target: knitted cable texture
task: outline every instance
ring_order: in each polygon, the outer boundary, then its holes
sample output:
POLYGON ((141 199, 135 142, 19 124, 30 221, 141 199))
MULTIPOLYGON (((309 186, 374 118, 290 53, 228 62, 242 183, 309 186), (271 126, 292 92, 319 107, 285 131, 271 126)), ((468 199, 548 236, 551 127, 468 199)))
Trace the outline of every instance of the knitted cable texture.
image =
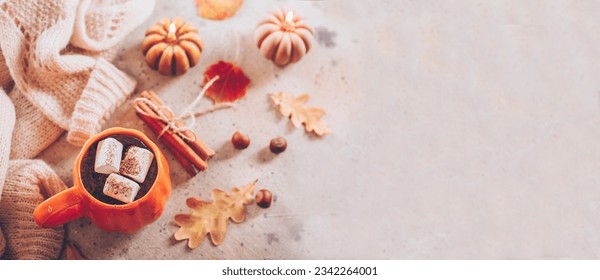
POLYGON ((48 180, 39 178, 55 178, 50 167, 34 168, 39 162, 18 161, 20 167, 35 174, 36 178, 30 178, 20 172, 12 160, 34 158, 68 130, 67 141, 79 146, 101 130, 103 124, 120 104, 134 91, 136 81, 111 64, 106 58, 111 57, 115 46, 150 15, 154 6, 154 0, 58 0, 54 1, 36 0, 0 0, 0 257, 4 252, 4 258, 55 258, 62 242, 62 227, 54 230, 43 230, 33 224, 31 212, 51 191, 63 187, 61 180, 48 180), (26 178, 25 185, 11 179, 19 173, 19 180, 26 178), (57 240, 59 247, 49 240, 57 240))

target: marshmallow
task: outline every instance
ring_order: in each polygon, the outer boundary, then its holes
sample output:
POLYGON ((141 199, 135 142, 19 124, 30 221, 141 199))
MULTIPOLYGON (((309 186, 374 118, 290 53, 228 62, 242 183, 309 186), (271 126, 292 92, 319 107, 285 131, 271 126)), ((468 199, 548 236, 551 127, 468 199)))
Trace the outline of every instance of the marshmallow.
POLYGON ((123 202, 128 203, 132 202, 135 198, 137 194, 141 187, 135 182, 127 178, 114 173, 109 175, 106 181, 103 189, 103 193, 108 196, 123 202))
POLYGON ((105 174, 109 174, 118 172, 120 168, 123 146, 119 141, 113 138, 106 138, 98 143, 97 148, 95 159, 94 167, 94 171, 98 173, 105 174))
POLYGON ((151 151, 135 146, 130 146, 127 151, 123 160, 120 165, 119 173, 128 177, 140 183, 143 183, 145 179, 149 169, 154 157, 153 153, 151 151))

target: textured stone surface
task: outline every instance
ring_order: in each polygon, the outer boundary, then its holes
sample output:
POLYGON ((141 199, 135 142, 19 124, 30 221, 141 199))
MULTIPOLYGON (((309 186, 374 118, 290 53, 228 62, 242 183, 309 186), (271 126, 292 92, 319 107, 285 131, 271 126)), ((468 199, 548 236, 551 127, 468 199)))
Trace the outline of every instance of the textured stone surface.
MULTIPOLYGON (((159 1, 153 16, 124 42, 118 52, 116 64, 139 80, 138 90, 153 89, 173 108, 184 108, 198 94, 204 68, 221 59, 236 60, 252 80, 247 97, 239 101, 237 108, 218 112, 199 118, 193 128, 218 154, 210 161, 208 170, 190 179, 167 151, 174 185, 166 210, 158 221, 135 234, 104 233, 84 218, 68 225, 68 239, 77 242, 88 257, 96 259, 296 259, 317 258, 368 259, 409 258, 600 258, 600 77, 600 27, 597 16, 600 4, 596 1, 375 1, 246 1, 236 17, 225 21, 209 21, 199 18, 191 1, 159 1), (173 215, 187 211, 184 200, 191 195, 208 200, 210 189, 245 185, 258 177, 257 189, 270 188, 276 199, 269 210, 249 206, 247 222, 230 225, 224 243, 216 248, 207 241, 191 252, 184 242, 174 242, 173 215), (139 48, 146 27, 165 16, 181 16, 197 24, 206 46, 200 64, 179 78, 164 77, 147 67, 139 48), (252 41, 254 25, 268 9, 279 6, 292 7, 307 18, 316 30, 317 47, 296 64, 281 69, 262 57, 252 41), (325 138, 309 136, 303 130, 291 128, 287 120, 279 116, 268 102, 267 94, 279 91, 312 93, 310 104, 328 109, 325 119, 334 132, 325 138), (238 152, 228 141, 235 130, 244 131, 253 140, 249 148, 238 152), (279 135, 286 137, 289 148, 277 157, 268 152, 269 139, 279 135)), ((68 145, 63 138, 42 156, 70 183, 72 165, 78 149, 68 145)), ((155 138, 151 131, 143 127, 130 106, 122 106, 106 125, 138 128, 155 138)), ((206 98, 199 107, 207 108, 211 102, 206 98)))

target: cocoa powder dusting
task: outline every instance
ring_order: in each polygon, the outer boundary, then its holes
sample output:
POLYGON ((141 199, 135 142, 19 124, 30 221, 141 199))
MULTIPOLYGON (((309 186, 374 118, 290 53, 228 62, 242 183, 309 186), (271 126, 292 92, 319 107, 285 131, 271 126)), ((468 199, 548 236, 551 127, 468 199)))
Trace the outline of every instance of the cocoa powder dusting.
POLYGON ((122 161, 120 169, 120 173, 134 174, 138 174, 141 170, 141 166, 140 166, 138 161, 133 158, 126 158, 122 161))
POLYGON ((126 183, 120 182, 115 180, 114 177, 110 177, 107 179, 107 183, 109 183, 112 187, 113 185, 113 194, 125 197, 129 197, 131 194, 131 189, 126 183))
POLYGON ((108 145, 109 145, 108 148, 106 160, 106 164, 110 164, 111 159, 114 159, 114 151, 116 147, 116 144, 113 142, 109 142, 108 145))

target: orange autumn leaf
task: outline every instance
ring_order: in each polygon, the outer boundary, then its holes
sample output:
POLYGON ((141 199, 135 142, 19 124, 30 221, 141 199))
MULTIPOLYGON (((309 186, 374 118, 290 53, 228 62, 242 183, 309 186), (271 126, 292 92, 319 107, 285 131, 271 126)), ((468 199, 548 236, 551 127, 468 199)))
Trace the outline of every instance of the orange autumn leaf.
POLYGON ((85 257, 84 257, 79 248, 74 244, 70 242, 69 242, 66 247, 65 249, 66 253, 66 257, 65 255, 66 260, 89 260, 85 257))
POLYGON ((206 96, 212 99, 215 103, 228 102, 233 102, 245 96, 247 90, 250 83, 250 79, 245 74, 242 69, 231 63, 222 61, 220 61, 215 64, 209 66, 204 75, 204 79, 203 83, 206 85, 214 76, 219 76, 212 86, 209 87, 206 92, 206 96))
POLYGON ((312 132, 319 136, 322 136, 331 132, 329 128, 321 121, 321 117, 325 114, 325 109, 314 107, 309 108, 305 107, 305 103, 309 100, 310 96, 306 93, 300 95, 297 98, 290 94, 284 93, 276 93, 271 95, 271 99, 274 104, 279 107, 279 111, 285 116, 290 118, 292 124, 296 127, 304 125, 306 132, 312 132))
POLYGON ((200 16, 206 19, 213 20, 223 20, 228 18, 233 17, 243 4, 243 0, 196 0, 196 5, 200 16))
POLYGON ((224 191, 219 189, 212 189, 212 193, 213 202, 206 202, 192 197, 187 199, 186 203, 192 210, 192 214, 177 214, 174 219, 174 223, 181 227, 174 234, 175 240, 183 240, 188 239, 188 246, 193 249, 199 246, 207 234, 209 234, 212 242, 215 246, 219 245, 223 242, 226 232, 229 218, 235 223, 241 223, 246 218, 245 205, 252 203, 254 190, 257 179, 251 183, 240 189, 234 187, 230 195, 224 191))

